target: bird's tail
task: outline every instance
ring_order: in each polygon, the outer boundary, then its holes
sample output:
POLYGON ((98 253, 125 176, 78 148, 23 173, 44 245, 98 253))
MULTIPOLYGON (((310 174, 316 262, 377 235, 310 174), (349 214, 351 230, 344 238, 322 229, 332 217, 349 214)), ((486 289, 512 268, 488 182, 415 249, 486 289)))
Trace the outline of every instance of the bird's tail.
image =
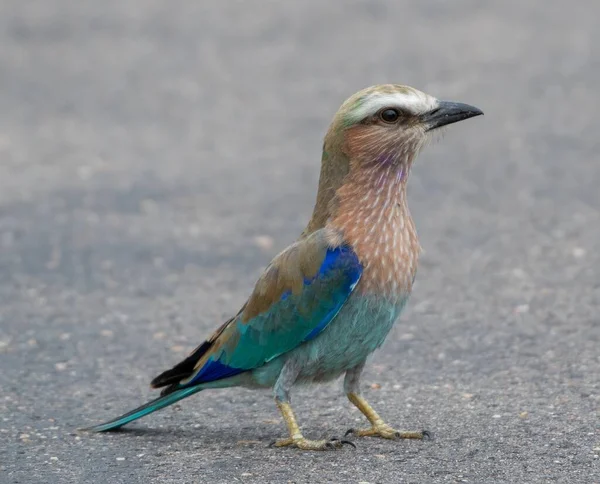
POLYGON ((195 386, 179 389, 151 401, 121 416, 107 422, 80 430, 94 432, 102 432, 115 430, 131 422, 170 405, 193 394, 198 392, 203 389, 200 384, 195 386))

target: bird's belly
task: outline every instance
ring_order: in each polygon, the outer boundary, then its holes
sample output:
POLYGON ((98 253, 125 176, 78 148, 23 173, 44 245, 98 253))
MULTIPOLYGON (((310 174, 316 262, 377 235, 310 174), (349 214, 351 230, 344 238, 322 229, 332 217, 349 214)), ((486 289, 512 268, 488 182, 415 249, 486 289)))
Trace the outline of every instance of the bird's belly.
POLYGON ((370 298, 356 294, 351 297, 335 319, 315 338, 290 352, 289 358, 295 358, 302 368, 299 378, 299 382, 317 382, 330 380, 336 378, 342 373, 362 362, 383 343, 405 304, 407 298, 403 298, 400 303, 393 303, 380 298, 370 298))

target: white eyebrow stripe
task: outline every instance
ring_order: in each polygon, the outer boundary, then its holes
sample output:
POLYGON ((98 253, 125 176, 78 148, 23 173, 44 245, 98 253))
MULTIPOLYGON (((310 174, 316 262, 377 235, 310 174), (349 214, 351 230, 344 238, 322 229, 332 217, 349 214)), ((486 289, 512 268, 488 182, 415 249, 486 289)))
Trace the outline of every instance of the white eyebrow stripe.
POLYGON ((401 109, 407 110, 415 114, 421 114, 429 111, 433 109, 437 106, 437 100, 432 97, 424 95, 419 95, 417 92, 408 94, 397 92, 399 93, 377 94, 372 94, 359 106, 352 110, 351 117, 356 121, 361 120, 373 115, 385 107, 397 107, 401 109))

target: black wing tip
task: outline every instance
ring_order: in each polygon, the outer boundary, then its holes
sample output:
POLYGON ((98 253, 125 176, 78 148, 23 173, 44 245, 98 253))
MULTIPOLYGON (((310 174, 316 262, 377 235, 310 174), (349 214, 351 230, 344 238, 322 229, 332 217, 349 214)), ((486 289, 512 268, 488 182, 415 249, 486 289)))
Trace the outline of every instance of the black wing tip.
POLYGON ((150 384, 151 388, 156 389, 164 387, 169 387, 178 384, 181 380, 186 378, 190 376, 194 371, 188 371, 182 372, 180 368, 175 367, 162 373, 153 379, 150 384))
POLYGON ((210 347, 213 343, 206 341, 199 346, 185 359, 170 369, 163 372, 152 380, 150 384, 153 389, 169 386, 169 393, 175 389, 174 385, 178 384, 182 380, 192 375, 195 370, 195 366, 198 361, 210 347))
POLYGON ((181 388, 180 384, 178 383, 174 383, 168 386, 167 386, 161 391, 160 396, 163 397, 168 395, 181 388))

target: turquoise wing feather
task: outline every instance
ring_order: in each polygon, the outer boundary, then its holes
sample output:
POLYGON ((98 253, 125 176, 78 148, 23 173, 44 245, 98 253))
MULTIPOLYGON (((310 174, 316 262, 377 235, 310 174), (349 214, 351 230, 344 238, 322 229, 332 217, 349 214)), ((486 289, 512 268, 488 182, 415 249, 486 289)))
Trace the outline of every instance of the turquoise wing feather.
POLYGON ((192 375, 180 382, 180 387, 194 385, 229 377, 258 367, 315 337, 334 319, 354 289, 362 274, 362 267, 355 252, 339 240, 337 244, 330 243, 332 238, 323 229, 291 246, 274 259, 257 284, 253 294, 242 311, 225 326, 220 329, 210 347, 198 362, 192 375))

